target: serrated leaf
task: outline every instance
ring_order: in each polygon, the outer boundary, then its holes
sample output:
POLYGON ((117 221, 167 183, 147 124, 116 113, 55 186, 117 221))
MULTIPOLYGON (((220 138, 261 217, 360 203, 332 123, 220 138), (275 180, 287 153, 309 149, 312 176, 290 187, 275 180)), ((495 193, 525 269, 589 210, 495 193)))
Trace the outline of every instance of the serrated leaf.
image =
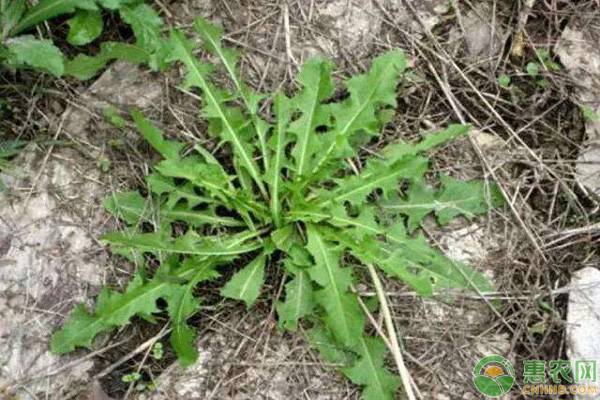
POLYGON ((120 233, 113 233, 105 234, 101 239, 111 244, 123 247, 137 249, 141 251, 154 252, 161 252, 193 255, 198 256, 229 256, 241 254, 253 251, 261 247, 260 242, 253 242, 232 248, 227 240, 222 240, 218 237, 213 237, 201 236, 192 231, 188 231, 186 234, 175 239, 168 238, 159 233, 144 233, 131 235, 120 233))
POLYGON ((279 319, 279 326, 290 331, 296 331, 299 319, 311 313, 314 307, 314 297, 312 284, 306 272, 302 271, 298 271, 294 276, 292 280, 285 285, 285 301, 277 304, 277 311, 279 319))
POLYGON ((162 38, 161 30, 163 22, 156 11, 151 7, 144 3, 130 4, 119 7, 119 12, 123 21, 130 25, 136 39, 136 45, 151 54, 149 62, 152 69, 161 69, 166 65, 167 51, 166 40, 162 38))
POLYGON ((252 156, 252 146, 241 136, 242 122, 240 116, 235 110, 224 105, 225 97, 207 81, 207 76, 210 72, 210 68, 207 64, 203 64, 194 57, 192 45, 181 32, 174 30, 171 35, 172 52, 171 56, 173 60, 181 61, 187 67, 187 86, 193 86, 201 89, 206 102, 205 115, 209 118, 218 120, 223 126, 221 133, 223 140, 230 143, 240 163, 255 182, 264 197, 268 197, 257 167, 252 156))
POLYGON ((233 49, 224 48, 221 44, 221 40, 223 33, 221 28, 210 23, 201 16, 195 20, 194 26, 196 30, 201 36, 208 51, 218 57, 223 65, 228 75, 234 84, 236 96, 240 98, 249 114, 250 120, 258 137, 263 163, 266 169, 269 164, 269 153, 267 149, 266 134, 269 128, 268 123, 258 117, 258 107, 260 100, 264 97, 255 93, 242 82, 236 66, 239 57, 233 49))
POLYGON ((109 328, 106 324, 97 322, 97 318, 88 312, 87 308, 82 304, 78 304, 71 313, 67 322, 63 324, 62 328, 54 333, 51 340, 51 350, 56 354, 64 354, 72 351, 77 347, 91 347, 93 340, 97 334, 109 328))
POLYGON ((41 0, 34 6, 28 10, 16 26, 11 30, 11 34, 14 36, 42 22, 60 15, 74 12, 76 9, 97 10, 97 6, 94 0, 41 0))
POLYGON ((396 107, 396 87, 403 72, 406 67, 406 58, 401 50, 393 50, 374 59, 372 67, 367 74, 355 76, 348 81, 347 86, 350 95, 348 99, 340 103, 336 103, 331 106, 334 123, 333 129, 336 140, 331 141, 327 148, 322 150, 319 158, 310 174, 320 176, 319 171, 324 168, 332 158, 347 156, 345 151, 340 152, 356 140, 360 143, 364 143, 364 137, 378 133, 384 121, 380 112, 382 108, 387 106, 396 107))
POLYGON ((334 89, 331 78, 332 63, 321 59, 311 59, 303 65, 298 80, 304 89, 291 101, 301 114, 290 126, 289 131, 296 136, 296 144, 292 151, 292 156, 295 160, 295 175, 298 180, 308 173, 312 165, 314 157, 322 150, 319 145, 319 139, 315 131, 318 126, 328 124, 329 108, 320 104, 332 95, 334 89))
POLYGON ((366 400, 393 400, 396 391, 400 385, 400 379, 385 369, 384 364, 385 345, 380 338, 368 337, 361 336, 358 343, 354 349, 359 356, 358 361, 351 367, 342 369, 343 372, 353 383, 365 386, 361 397, 366 400))
POLYGON ((442 293, 450 289, 462 289, 485 292, 490 291, 494 288, 487 278, 466 265, 451 260, 438 250, 432 248, 423 236, 418 236, 414 238, 406 236, 393 235, 387 235, 387 239, 392 243, 388 244, 376 240, 366 241, 356 245, 351 245, 353 254, 364 262, 375 264, 390 276, 400 279, 412 286, 420 295, 430 296, 436 293, 442 293))
POLYGON ((161 222, 168 222, 181 221, 189 224, 194 227, 199 227, 204 225, 208 225, 228 227, 236 227, 243 226, 242 222, 230 217, 219 216, 212 207, 202 210, 195 210, 192 205, 183 203, 177 204, 170 207, 165 204, 159 204, 155 207, 151 206, 151 201, 146 200, 137 192, 126 192, 115 194, 107 199, 105 203, 105 208, 115 216, 122 219, 130 225, 137 224, 143 221, 150 220, 155 216, 159 218, 161 222))
POLYGON ((244 301, 248 309, 255 303, 260 293, 260 289, 264 283, 264 273, 265 263, 267 258, 266 254, 261 254, 233 276, 221 290, 221 295, 225 297, 244 301))
POLYGON ((324 322, 338 341, 346 346, 351 346, 355 344, 358 338, 362 334, 364 323, 364 317, 357 300, 348 290, 353 281, 351 270, 347 268, 340 268, 339 263, 341 255, 341 249, 336 248, 325 241, 318 229, 308 224, 307 231, 308 240, 307 248, 315 260, 315 265, 307 270, 312 280, 323 287, 314 294, 317 301, 325 310, 324 322))
POLYGON ((385 162, 372 160, 361 174, 357 176, 350 176, 337 181, 337 188, 332 191, 322 192, 318 199, 318 204, 326 205, 335 202, 341 204, 348 202, 355 206, 361 206, 366 200, 367 196, 377 190, 381 190, 384 198, 388 196, 396 191, 399 183, 403 179, 420 179, 425 172, 428 166, 428 160, 422 157, 406 156, 390 165, 385 162))
POLYGON ((321 223, 326 222, 336 227, 343 228, 345 233, 359 240, 368 235, 380 234, 380 230, 375 218, 375 211, 373 207, 367 206, 363 207, 358 215, 350 216, 343 205, 338 204, 320 209, 313 204, 304 204, 297 208, 290 210, 288 214, 293 220, 300 221, 309 221, 315 223, 321 223))
POLYGON ((170 296, 175 289, 175 285, 155 280, 145 284, 138 274, 124 293, 120 293, 104 289, 99 295, 95 312, 92 316, 83 305, 78 306, 60 330, 54 333, 51 343, 52 351, 58 354, 62 354, 73 350, 77 347, 90 347, 94 338, 100 333, 108 330, 116 326, 121 326, 127 324, 130 318, 137 314, 149 315, 157 311, 156 301, 160 298, 170 296))
POLYGON ((408 230, 412 231, 419 227, 423 218, 431 212, 435 212, 441 225, 445 225, 457 216, 461 215, 471 220, 474 216, 488 212, 492 208, 500 206, 503 202, 503 198, 496 185, 489 183, 487 191, 485 182, 474 180, 466 182, 442 175, 440 179, 442 187, 439 192, 435 192, 432 188, 421 182, 416 182, 412 184, 404 198, 395 199, 383 205, 384 211, 405 214, 408 218, 408 230))
POLYGON ((426 134, 420 142, 416 143, 393 143, 386 146, 381 152, 382 155, 389 164, 391 164, 409 155, 417 155, 432 149, 433 148, 444 144, 449 141, 465 135, 469 132, 471 126, 463 124, 451 124, 445 129, 426 134))
POLYGON ((168 199, 164 205, 171 210, 176 204, 182 200, 184 200, 192 207, 193 207, 202 203, 211 203, 212 201, 209 197, 201 196, 196 193, 191 183, 180 185, 176 184, 173 178, 163 176, 157 173, 152 173, 146 177, 146 182, 151 192, 157 195, 161 195, 166 194, 168 199))
POLYGON ((488 212, 492 208, 505 203, 501 193, 495 184, 486 185, 485 182, 475 180, 466 182, 451 177, 446 175, 441 175, 440 178, 442 188, 436 200, 443 205, 436 209, 436 215, 439 223, 442 225, 446 224, 458 215, 462 215, 468 219, 472 218, 476 215, 488 212))
MULTIPOLYGON (((53 352, 60 354, 67 353, 78 347, 90 347, 97 334, 127 323, 132 316, 138 314, 147 316, 156 311, 156 299, 161 298, 168 300, 181 293, 179 285, 193 279, 195 275, 203 278, 210 279, 214 273, 210 266, 232 260, 232 256, 213 258, 204 257, 193 257, 185 262, 168 276, 162 275, 165 270, 164 265, 157 272, 157 277, 148 282, 144 283, 138 274, 123 294, 105 289, 98 298, 96 309, 94 314, 89 313, 83 305, 77 307, 62 328, 53 334, 51 347, 53 352), (199 265, 204 268, 201 273, 196 269, 199 265)), ((255 233, 244 233, 222 241, 227 244, 229 249, 235 249, 256 235, 255 233)))
POLYGON ((81 46, 90 43, 101 35, 103 27, 103 21, 101 12, 96 10, 92 11, 84 10, 78 10, 75 15, 75 16, 68 20, 69 27, 69 32, 66 40, 72 45, 81 46))
POLYGON ((167 159, 163 161, 156 166, 156 170, 166 177, 179 178, 187 179, 195 186, 203 190, 203 192, 221 202, 229 208, 241 211, 251 211, 255 216, 259 217, 269 213, 263 204, 255 202, 247 193, 235 189, 231 184, 231 179, 220 166, 202 163, 197 157, 190 156, 180 160, 167 159))
POLYGON ((59 49, 53 45, 51 41, 47 40, 40 40, 30 35, 26 35, 7 40, 6 45, 8 52, 8 57, 6 61, 9 65, 16 67, 26 66, 49 73, 57 77, 62 76, 64 71, 63 55, 59 49))
POLYGON ((437 209, 438 205, 435 198, 435 191, 429 186, 421 182, 414 182, 409 188, 404 198, 395 199, 382 206, 385 211, 392 211, 401 213, 407 216, 407 226, 410 233, 419 227, 423 218, 433 210, 437 209))
MULTIPOLYGON (((196 347, 194 343, 196 336, 196 331, 187 324, 187 319, 197 312, 200 307, 198 300, 193 295, 193 291, 199 282, 216 278, 220 275, 214 268, 214 264, 209 262, 205 262, 199 266, 194 266, 194 275, 189 283, 178 288, 169 299, 168 311, 172 322, 172 331, 170 337, 170 342, 177 355, 180 365, 186 367, 192 364, 197 360, 198 354, 196 347)), ((189 259, 186 261, 195 263, 195 259, 189 259)))
POLYGON ((144 198, 136 191, 131 191, 129 192, 115 193, 105 199, 104 208, 114 216, 123 220, 128 224, 132 225, 137 224, 144 220, 149 210, 149 206, 144 198))

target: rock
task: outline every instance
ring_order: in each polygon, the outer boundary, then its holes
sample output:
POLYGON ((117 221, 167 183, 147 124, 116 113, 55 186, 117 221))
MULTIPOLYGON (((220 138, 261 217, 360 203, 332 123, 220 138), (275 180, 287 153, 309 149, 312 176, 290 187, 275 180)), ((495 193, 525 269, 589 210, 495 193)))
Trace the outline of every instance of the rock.
MULTIPOLYGON (((586 267, 574 273, 571 280, 567 317, 567 353, 575 369, 577 361, 588 360, 596 361, 597 367, 600 367, 600 270, 592 267, 586 267)), ((576 396, 576 399, 600 399, 600 394, 593 396, 576 396)), ((584 380, 588 384, 594 384, 598 385, 598 381, 592 382, 584 380)))
POLYGON ((502 27, 499 23, 492 21, 493 15, 491 4, 478 4, 464 15, 462 22, 464 33, 464 38, 468 54, 472 58, 479 58, 484 59, 492 57, 502 50, 503 43, 502 39, 503 33, 502 27))
MULTIPOLYGON (((443 0, 423 0, 419 1, 412 1, 410 2, 419 19, 424 25, 425 29, 430 30, 438 24, 441 20, 442 15, 448 13, 451 8, 450 2, 443 0)), ((407 8, 403 0, 388 0, 383 2, 384 7, 389 8, 391 16, 395 19, 392 22, 396 23, 406 30, 421 34, 423 31, 423 27, 419 21, 415 18, 413 12, 407 8)))
POLYGON ((377 21, 377 11, 372 1, 368 0, 360 3, 349 2, 346 0, 335 0, 330 2, 325 6, 318 9, 318 19, 321 26, 326 27, 329 31, 329 35, 319 35, 317 38, 317 43, 327 54, 338 56, 337 48, 341 48, 346 52, 350 51, 354 54, 359 53, 365 54, 369 49, 369 45, 379 32, 380 25, 377 21))
MULTIPOLYGON (((107 259, 97 239, 105 228, 106 216, 103 212, 102 203, 107 191, 95 160, 87 158, 73 147, 56 146, 50 154, 31 142, 12 164, 18 166, 20 174, 12 177, 0 176, 10 190, 0 200, 0 322, 0 387, 17 394, 23 399, 34 399, 37 393, 51 394, 55 398, 64 398, 79 386, 84 387, 89 379, 88 373, 93 365, 92 361, 83 361, 74 368, 61 368, 73 361, 73 357, 57 357, 49 352, 49 337, 62 320, 61 316, 70 311, 75 303, 90 298, 102 283, 108 266, 107 259)), ((104 105, 111 104, 146 107, 160 95, 160 86, 137 73, 137 68, 127 64, 116 64, 98 79, 83 97, 86 106, 100 113, 104 105)), ((90 113, 82 109, 70 107, 62 117, 64 133, 76 141, 100 140, 98 129, 94 129, 90 113)))
MULTIPOLYGON (((577 83, 576 99, 581 105, 589 108, 596 116, 600 116, 600 62, 600 49, 598 45, 600 38, 600 30, 573 25, 564 29, 560 40, 555 47, 555 51, 559 56, 561 61, 572 80, 577 83)), ((582 149, 577 161, 575 178, 579 183, 597 195, 600 195, 600 118, 589 118, 585 121, 587 138, 582 145, 582 149)))
MULTIPOLYGON (((423 27, 414 17, 413 13, 405 5, 402 0, 385 0, 381 2, 381 7, 377 7, 375 0, 369 0, 361 2, 354 2, 346 0, 334 0, 317 9, 315 28, 324 30, 323 34, 316 36, 316 40, 294 40, 294 43, 299 43, 303 56, 323 55, 336 58, 344 54, 350 54, 355 57, 367 55, 372 52, 372 44, 384 25, 382 11, 382 7, 389 22, 395 24, 406 30, 422 34, 423 27)), ((426 0, 413 3, 415 11, 427 29, 431 29, 441 21, 441 15, 449 10, 449 3, 441 0, 426 0)))
POLYGON ((489 240, 485 227, 478 224, 471 224, 471 225, 447 231, 441 237, 440 242, 443 247, 447 249, 445 253, 448 257, 456 261, 468 263, 480 263, 485 260, 488 253, 489 244, 485 242, 489 240))

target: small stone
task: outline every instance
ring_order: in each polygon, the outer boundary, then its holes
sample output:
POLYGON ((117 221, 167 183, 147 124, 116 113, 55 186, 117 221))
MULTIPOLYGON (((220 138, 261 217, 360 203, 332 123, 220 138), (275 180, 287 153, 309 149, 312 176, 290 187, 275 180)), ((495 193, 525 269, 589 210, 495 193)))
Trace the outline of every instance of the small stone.
MULTIPOLYGON (((567 353, 575 369, 577 361, 591 360, 596 362, 597 366, 600 366, 600 270, 592 267, 586 267, 574 273, 571 280, 567 317, 567 353)), ((576 399, 600 400, 600 394, 593 396, 575 396, 576 399)), ((597 384, 597 382, 583 381, 587 384, 597 384)))
MULTIPOLYGON (((564 29, 560 40, 556 45, 555 50, 571 79, 578 84, 577 88, 576 97, 581 106, 588 107, 592 115, 600 115, 600 88, 597 84, 600 80, 600 49, 598 45, 600 34, 597 30, 572 25, 564 29)), ((582 143, 582 149, 577 160, 575 179, 578 183, 587 188, 598 197, 600 195, 600 118, 594 117, 585 121, 587 139, 582 143)))

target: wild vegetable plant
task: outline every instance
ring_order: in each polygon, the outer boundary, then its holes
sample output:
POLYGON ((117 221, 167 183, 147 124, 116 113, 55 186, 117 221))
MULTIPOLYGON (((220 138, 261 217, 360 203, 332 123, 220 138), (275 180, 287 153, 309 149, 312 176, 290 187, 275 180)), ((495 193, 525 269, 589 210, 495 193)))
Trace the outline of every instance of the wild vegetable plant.
POLYGON ((40 0, 36 5, 29 7, 25 0, 0 0, 0 63, 13 68, 30 68, 51 74, 58 77, 65 75, 73 76, 80 79, 88 79, 93 76, 111 60, 120 59, 136 63, 146 63, 156 70, 164 67, 164 41, 161 35, 162 20, 152 8, 141 0, 40 0), (66 39, 69 44, 77 47, 89 44, 98 38, 103 30, 103 10, 111 12, 116 11, 124 22, 130 26, 136 39, 134 44, 115 42, 105 42, 101 44, 99 53, 94 56, 80 54, 71 60, 66 60, 62 52, 51 40, 38 38, 31 33, 34 28, 47 21, 62 15, 73 14, 67 21, 69 28, 66 39))
POLYGON ((147 190, 113 194, 106 200, 106 209, 125 223, 124 231, 106 234, 103 239, 116 251, 141 266, 124 292, 103 288, 93 313, 80 304, 51 341, 54 353, 68 353, 78 347, 90 347, 98 334, 128 324, 135 315, 151 321, 159 310, 157 299, 166 301, 172 329, 169 340, 183 367, 195 362, 198 355, 195 344, 196 332, 186 321, 203 306, 194 291, 201 282, 219 279, 227 269, 238 268, 220 291, 223 297, 243 301, 249 309, 260 297, 268 265, 275 265, 285 283, 284 298, 275 300, 280 328, 296 332, 300 324, 307 329, 309 339, 327 361, 344 365, 340 370, 355 384, 363 386, 364 399, 392 399, 400 380, 385 368, 386 347, 368 323, 355 287, 365 276, 363 265, 375 265, 391 278, 404 281, 423 297, 458 288, 487 291, 492 287, 486 279, 464 264, 453 262, 431 246, 418 229, 426 216, 433 214, 441 226, 460 216, 470 219, 502 203, 497 188, 479 181, 461 181, 446 175, 426 175, 430 166, 426 151, 467 133, 469 127, 458 124, 428 135, 416 143, 395 142, 368 156, 361 150, 376 138, 395 113, 398 86, 407 65, 402 51, 394 50, 375 58, 369 71, 343 82, 344 92, 337 92, 332 76, 333 63, 322 59, 307 60, 298 77, 299 92, 290 98, 281 91, 270 96, 256 93, 241 81, 235 52, 221 45, 221 30, 199 18, 194 25, 207 51, 219 58, 233 85, 231 90, 213 84, 213 66, 198 59, 193 43, 180 31, 171 32, 169 61, 181 65, 186 71, 185 89, 200 91, 203 101, 202 116, 208 123, 208 132, 220 143, 215 155, 198 144, 186 144, 169 139, 137 110, 131 114, 141 134, 163 158, 146 178, 147 190), (150 261, 161 264, 155 272, 144 266, 150 261))

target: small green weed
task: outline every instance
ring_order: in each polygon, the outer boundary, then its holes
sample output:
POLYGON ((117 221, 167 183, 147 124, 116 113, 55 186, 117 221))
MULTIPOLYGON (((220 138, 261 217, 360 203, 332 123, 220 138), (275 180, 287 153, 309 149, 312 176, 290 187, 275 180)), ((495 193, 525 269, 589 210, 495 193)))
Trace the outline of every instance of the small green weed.
POLYGON ((124 292, 103 288, 92 313, 80 304, 52 340, 52 351, 65 354, 79 347, 90 347, 98 334, 128 324, 135 315, 146 319, 158 312, 157 299, 165 300, 172 327, 170 342, 182 366, 193 364, 198 356, 195 344, 196 332, 186 321, 202 307, 194 289, 202 282, 218 279, 227 266, 240 268, 220 290, 223 297, 243 301, 249 309, 260 299, 267 264, 276 262, 285 281, 285 297, 276 303, 279 327, 296 332, 301 321, 311 342, 328 362, 345 365, 339 370, 353 382, 362 386, 364 399, 393 399, 400 380, 385 368, 386 347, 382 339, 371 334, 354 286, 366 276, 361 265, 375 265, 391 278, 402 280, 425 297, 452 289, 475 289, 485 292, 493 288, 487 279, 467 266, 450 260, 430 245, 418 228, 427 215, 433 214, 441 226, 460 216, 469 219, 503 203, 498 188, 480 181, 462 181, 440 173, 434 186, 424 177, 431 166, 425 152, 467 133, 469 127, 458 124, 428 135, 416 143, 391 143, 368 158, 361 169, 351 168, 348 158, 355 157, 363 146, 377 138, 383 126, 392 119, 397 102, 397 87, 405 72, 406 60, 401 50, 394 50, 375 58, 369 71, 343 82, 348 95, 339 100, 332 77, 333 63, 322 59, 311 59, 303 66, 297 81, 302 90, 291 98, 280 92, 271 95, 257 94, 241 81, 237 68, 238 54, 221 46, 221 30, 199 18, 194 25, 207 50, 218 58, 232 82, 233 91, 215 86, 211 79, 214 66, 198 60, 194 43, 178 30, 170 34, 168 61, 186 67, 185 89, 201 91, 203 101, 202 115, 208 122, 208 131, 226 150, 218 158, 198 144, 192 146, 169 139, 137 110, 131 114, 141 134, 163 158, 146 178, 148 190, 117 193, 107 199, 104 207, 126 225, 123 231, 106 234, 103 239, 116 253, 138 263, 138 271, 124 292), (160 261, 159 269, 151 275, 144 262, 149 259, 160 261), (259 115, 259 105, 272 105, 265 116, 259 115), (349 256, 361 263, 346 264, 349 256))
POLYGON ((525 69, 527 73, 531 78, 535 80, 536 84, 542 88, 546 88, 549 86, 550 82, 542 76, 541 71, 551 72, 555 72, 561 69, 560 65, 552 60, 549 51, 545 49, 539 49, 535 51, 536 59, 527 63, 525 69))

